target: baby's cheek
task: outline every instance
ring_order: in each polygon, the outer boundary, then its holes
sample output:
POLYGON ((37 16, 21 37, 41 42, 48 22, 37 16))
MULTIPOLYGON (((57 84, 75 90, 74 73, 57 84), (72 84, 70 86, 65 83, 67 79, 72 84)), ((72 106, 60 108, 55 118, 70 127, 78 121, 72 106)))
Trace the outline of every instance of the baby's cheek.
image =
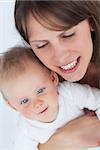
POLYGON ((100 141, 98 142, 97 143, 97 147, 100 146, 100 141))
POLYGON ((30 111, 28 110, 30 109, 25 109, 22 111, 22 115, 27 118, 31 118, 32 115, 30 111))

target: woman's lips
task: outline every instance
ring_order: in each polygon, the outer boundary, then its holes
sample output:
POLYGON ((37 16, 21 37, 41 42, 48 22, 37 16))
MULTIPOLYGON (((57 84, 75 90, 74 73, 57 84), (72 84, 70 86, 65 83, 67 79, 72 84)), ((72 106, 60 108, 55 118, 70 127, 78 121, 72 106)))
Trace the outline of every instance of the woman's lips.
POLYGON ((72 73, 76 71, 79 65, 80 59, 80 57, 77 58, 77 59, 66 65, 64 65, 58 68, 63 72, 66 73, 72 73))

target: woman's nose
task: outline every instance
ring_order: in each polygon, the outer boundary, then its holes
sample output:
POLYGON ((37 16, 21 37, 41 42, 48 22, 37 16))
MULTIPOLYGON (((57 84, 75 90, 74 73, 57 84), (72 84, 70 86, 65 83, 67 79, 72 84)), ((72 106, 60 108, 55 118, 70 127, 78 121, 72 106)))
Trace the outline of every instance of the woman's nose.
POLYGON ((51 52, 53 59, 58 59, 56 60, 60 59, 59 60, 62 58, 63 59, 69 56, 69 51, 67 47, 67 46, 64 45, 59 43, 59 44, 54 45, 52 48, 51 52))
POLYGON ((70 53, 66 47, 57 46, 53 49, 52 50, 52 58, 55 62, 55 63, 59 64, 63 64, 68 58, 70 55, 70 53))

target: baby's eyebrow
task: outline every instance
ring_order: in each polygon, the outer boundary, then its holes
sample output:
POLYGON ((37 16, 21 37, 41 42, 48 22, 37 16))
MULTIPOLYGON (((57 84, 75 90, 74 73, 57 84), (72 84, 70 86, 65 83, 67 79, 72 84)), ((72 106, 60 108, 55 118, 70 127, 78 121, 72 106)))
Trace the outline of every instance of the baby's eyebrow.
POLYGON ((8 100, 4 93, 2 92, 1 91, 2 96, 5 101, 9 101, 8 100))

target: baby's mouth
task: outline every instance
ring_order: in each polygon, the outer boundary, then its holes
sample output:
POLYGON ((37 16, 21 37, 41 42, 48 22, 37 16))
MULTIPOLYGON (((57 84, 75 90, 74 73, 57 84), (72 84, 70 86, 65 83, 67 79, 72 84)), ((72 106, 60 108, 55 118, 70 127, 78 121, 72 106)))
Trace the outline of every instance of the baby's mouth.
POLYGON ((45 109, 40 112, 40 114, 41 114, 47 111, 48 107, 45 108, 45 109))

